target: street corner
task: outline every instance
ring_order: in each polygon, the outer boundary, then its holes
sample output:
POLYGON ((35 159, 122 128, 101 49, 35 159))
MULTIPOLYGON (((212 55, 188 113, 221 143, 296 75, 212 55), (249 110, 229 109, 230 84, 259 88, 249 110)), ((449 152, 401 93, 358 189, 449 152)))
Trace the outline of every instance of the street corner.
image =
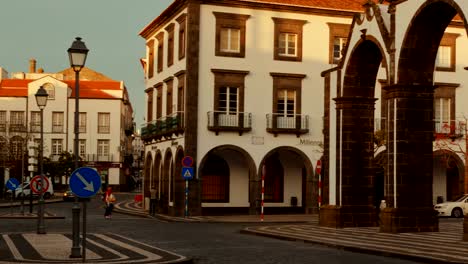
MULTIPOLYGON (((56 233, 46 234, 24 233, 22 234, 0 234, 0 264, 15 263, 83 263, 83 258, 69 258, 72 245, 72 235, 56 233)), ((124 264, 131 263, 193 263, 191 259, 175 253, 162 249, 113 233, 99 234, 87 234, 86 245, 86 263, 120 263, 124 264)))

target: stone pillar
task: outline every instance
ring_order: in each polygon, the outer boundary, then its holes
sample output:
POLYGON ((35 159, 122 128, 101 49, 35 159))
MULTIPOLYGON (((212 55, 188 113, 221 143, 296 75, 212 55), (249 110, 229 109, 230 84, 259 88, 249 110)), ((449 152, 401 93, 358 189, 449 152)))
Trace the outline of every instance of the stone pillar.
POLYGON ((387 208, 381 211, 381 232, 413 232, 438 231, 438 220, 436 212, 433 208, 432 195, 433 171, 433 101, 434 87, 430 85, 393 85, 385 88, 387 92, 387 108, 388 132, 387 147, 388 163, 385 182, 385 192, 387 208))
POLYGON ((374 128, 374 110, 375 98, 362 97, 358 96, 346 96, 335 98, 337 108, 337 140, 339 144, 337 144, 337 180, 336 205, 325 205, 320 210, 319 224, 323 226, 340 227, 377 226, 376 210, 373 204, 375 191, 373 162, 374 150, 373 138, 374 128))
POLYGON ((463 241, 468 241, 468 216, 466 213, 464 217, 463 228, 463 241))

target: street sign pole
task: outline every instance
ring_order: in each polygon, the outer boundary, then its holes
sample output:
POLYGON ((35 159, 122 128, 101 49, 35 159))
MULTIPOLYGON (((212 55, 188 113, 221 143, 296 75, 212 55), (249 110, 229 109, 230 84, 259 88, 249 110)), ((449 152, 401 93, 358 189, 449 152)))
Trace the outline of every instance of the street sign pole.
POLYGON ((188 180, 187 178, 185 181, 185 216, 187 219, 188 215, 188 194, 189 190, 188 185, 189 187, 188 180))
POLYGON ((87 205, 86 201, 83 201, 83 227, 82 244, 82 257, 83 263, 86 262, 86 227, 87 209, 87 205))
MULTIPOLYGON (((82 250, 81 255, 83 263, 86 261, 86 233, 87 203, 86 199, 93 196, 101 189, 101 177, 97 171, 92 168, 86 167, 82 167, 75 170, 70 177, 70 188, 72 192, 76 195, 75 201, 79 198, 86 198, 83 202, 83 219, 82 250)), ((73 226, 73 230, 79 230, 79 214, 78 216, 78 221, 74 221, 73 223, 78 225, 77 227, 73 226)), ((78 234, 77 232, 79 242, 79 231, 78 234)), ((80 252, 78 251, 77 256, 80 252)), ((69 257, 74 257, 73 255, 69 257)))
POLYGON ((321 160, 317 160, 316 168, 316 172, 318 175, 318 209, 320 210, 321 205, 322 201, 322 197, 321 194, 322 190, 321 173, 321 160))

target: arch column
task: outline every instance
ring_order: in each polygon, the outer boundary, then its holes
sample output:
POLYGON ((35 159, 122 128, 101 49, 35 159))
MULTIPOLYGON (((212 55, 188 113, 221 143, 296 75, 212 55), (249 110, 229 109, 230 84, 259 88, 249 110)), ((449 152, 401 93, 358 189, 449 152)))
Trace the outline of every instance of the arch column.
POLYGON ((381 213, 380 232, 407 232, 438 231, 438 219, 432 203, 433 165, 433 135, 434 131, 433 118, 434 85, 392 85, 384 88, 387 92, 387 135, 388 159, 385 180, 385 191, 387 206, 381 213))
POLYGON ((374 148, 373 144, 374 122, 374 112, 375 98, 355 96, 342 96, 334 99, 336 103, 337 115, 337 141, 336 158, 337 162, 336 175, 336 192, 329 195, 335 195, 336 201, 336 205, 326 205, 321 207, 320 212, 320 225, 325 226, 337 227, 376 226, 376 212, 373 205, 374 187, 374 175, 373 162, 374 148))

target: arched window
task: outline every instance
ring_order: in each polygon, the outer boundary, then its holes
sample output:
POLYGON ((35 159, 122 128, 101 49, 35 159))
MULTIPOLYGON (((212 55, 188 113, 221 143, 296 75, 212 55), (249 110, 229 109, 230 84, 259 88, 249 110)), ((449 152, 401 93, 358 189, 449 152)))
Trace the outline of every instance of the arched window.
POLYGON ((222 202, 226 203, 229 202, 229 184, 230 172, 229 167, 226 161, 222 158, 216 155, 210 154, 209 155, 201 171, 202 187, 202 202, 207 202, 218 203, 222 202))
POLYGON ((55 98, 55 88, 53 84, 51 83, 45 83, 44 85, 43 83, 43 87, 47 92, 48 96, 48 100, 54 100, 55 98))

